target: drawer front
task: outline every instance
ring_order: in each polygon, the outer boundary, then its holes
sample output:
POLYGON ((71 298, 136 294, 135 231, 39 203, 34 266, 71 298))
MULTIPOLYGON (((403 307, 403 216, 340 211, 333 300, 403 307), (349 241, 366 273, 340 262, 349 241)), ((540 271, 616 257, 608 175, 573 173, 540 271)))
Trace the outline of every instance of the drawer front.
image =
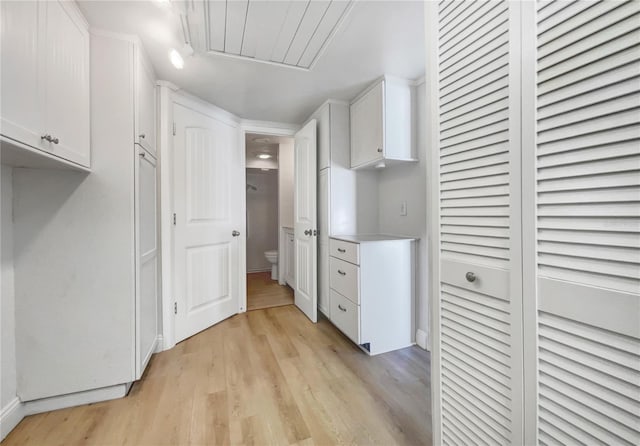
POLYGON ((331 290, 331 294, 330 303, 331 301, 330 317, 333 324, 355 343, 360 344, 359 306, 356 305, 348 299, 335 291, 336 290, 331 290))
POLYGON ((358 305, 360 304, 359 281, 359 267, 355 265, 336 258, 331 257, 329 267, 330 287, 336 291, 349 299, 354 303, 358 305))
POLYGON ((354 264, 359 264, 359 244, 356 243, 352 243, 334 239, 330 239, 330 255, 337 258, 341 259, 354 264))

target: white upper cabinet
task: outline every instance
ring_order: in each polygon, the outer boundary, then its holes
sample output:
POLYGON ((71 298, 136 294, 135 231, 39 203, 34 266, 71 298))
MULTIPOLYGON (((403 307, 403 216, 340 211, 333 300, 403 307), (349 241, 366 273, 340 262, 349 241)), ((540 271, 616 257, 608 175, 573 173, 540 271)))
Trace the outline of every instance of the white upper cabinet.
POLYGON ((386 78, 367 89, 351 103, 350 111, 351 125, 351 168, 380 167, 399 162, 416 161, 413 135, 414 131, 412 108, 412 87, 405 81, 386 78))
POLYGON ((137 55, 136 72, 137 79, 136 88, 137 99, 136 104, 137 108, 136 123, 136 141, 156 157, 156 82, 154 73, 143 53, 138 47, 137 55))
POLYGON ((2 2, 2 122, 2 138, 29 150, 34 148, 82 167, 90 167, 89 40, 88 25, 73 2, 49 1, 45 2, 2 2))

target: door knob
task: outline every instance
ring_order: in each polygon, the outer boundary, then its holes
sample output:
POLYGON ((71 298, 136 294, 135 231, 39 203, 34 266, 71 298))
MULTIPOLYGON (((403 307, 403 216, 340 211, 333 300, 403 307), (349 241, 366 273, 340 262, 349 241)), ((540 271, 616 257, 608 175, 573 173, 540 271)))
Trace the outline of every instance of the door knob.
POLYGON ((232 232, 232 236, 234 237, 238 237, 240 234, 240 232, 236 230, 233 230, 232 232))
POLYGON ((304 235, 310 236, 312 233, 312 231, 310 230, 305 230, 304 233, 304 235))
POLYGON ((475 274, 476 273, 471 272, 467 272, 465 276, 466 280, 469 282, 474 282, 477 278, 475 274))
POLYGON ((46 134, 42 136, 41 135, 41 140, 45 140, 49 142, 52 142, 52 138, 51 135, 47 134, 46 134))
POLYGON ((143 133, 138 136, 142 139, 145 139, 145 136, 147 136, 143 133))
POLYGON ((59 139, 57 137, 53 137, 49 140, 55 144, 59 144, 59 139))

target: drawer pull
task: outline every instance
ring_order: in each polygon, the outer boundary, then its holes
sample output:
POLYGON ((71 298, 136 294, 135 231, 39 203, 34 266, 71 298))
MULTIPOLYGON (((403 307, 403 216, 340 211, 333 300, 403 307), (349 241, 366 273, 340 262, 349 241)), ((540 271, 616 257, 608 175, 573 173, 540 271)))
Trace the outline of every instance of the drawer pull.
POLYGON ((346 274, 347 273, 341 270, 337 270, 337 271, 340 275, 345 276, 346 274))
POLYGON ((466 280, 469 282, 473 282, 475 281, 477 277, 476 277, 475 273, 471 272, 467 272, 465 276, 466 280))
POLYGON ((337 252, 344 253, 346 252, 346 250, 342 248, 338 248, 337 250, 339 251, 337 252))
POLYGON ((338 307, 341 311, 345 312, 348 310, 342 306, 339 304, 338 303, 338 307))

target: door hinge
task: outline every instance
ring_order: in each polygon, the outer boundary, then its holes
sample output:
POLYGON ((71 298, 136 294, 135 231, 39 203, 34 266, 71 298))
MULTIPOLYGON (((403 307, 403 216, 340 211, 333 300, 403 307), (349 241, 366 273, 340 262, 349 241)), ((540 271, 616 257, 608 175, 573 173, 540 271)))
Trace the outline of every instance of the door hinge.
POLYGON ((176 124, 174 121, 173 124, 172 131, 174 137, 176 134, 176 124))
POLYGON ((173 216, 173 224, 175 227, 176 223, 176 213, 174 213, 173 216))
POLYGON ((177 315, 177 302, 174 302, 174 314, 177 315))

